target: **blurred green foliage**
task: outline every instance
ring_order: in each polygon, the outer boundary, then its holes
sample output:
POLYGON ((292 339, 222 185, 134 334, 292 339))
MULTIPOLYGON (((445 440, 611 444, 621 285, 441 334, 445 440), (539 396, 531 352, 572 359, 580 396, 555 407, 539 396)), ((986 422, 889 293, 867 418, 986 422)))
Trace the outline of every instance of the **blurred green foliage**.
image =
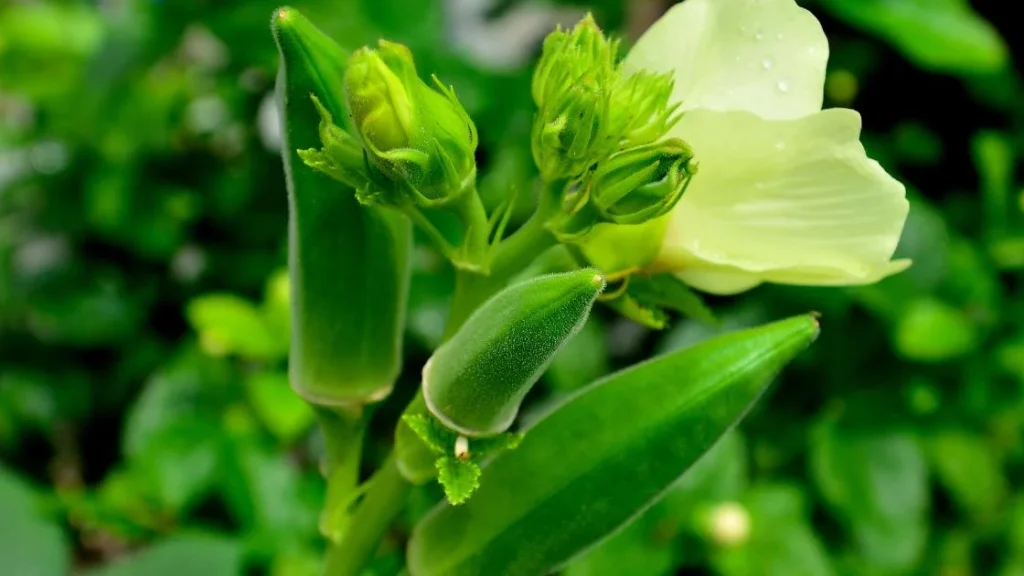
MULTIPOLYGON (((111 2, 11 0, 0 5, 0 551, 5 574, 50 576, 68 573, 157 576, 171 573, 317 575, 322 551, 316 521, 324 489, 316 466, 323 449, 310 410, 287 386, 286 202, 272 97, 276 60, 266 23, 275 4, 257 0, 126 0, 111 2)), ((898 255, 915 259, 911 270, 873 286, 854 289, 761 288, 745 296, 711 300, 722 325, 680 320, 665 333, 649 333, 604 309, 562 354, 529 404, 534 411, 596 377, 654 352, 691 345, 717 333, 813 309, 823 312, 823 335, 747 421, 640 519, 565 569, 571 576, 680 573, 736 575, 1024 574, 1024 453, 1024 191, 1018 169, 1024 150, 1024 86, 1015 64, 1024 54, 1003 40, 1016 34, 1010 4, 993 0, 809 0, 804 4, 820 18, 833 46, 825 102, 863 112, 869 152, 909 186, 913 208, 898 255)), ((545 12, 519 2, 310 0, 295 5, 349 48, 385 36, 411 45, 421 69, 453 83, 480 130, 481 193, 494 205, 510 190, 531 187, 529 70, 545 32, 590 8, 607 29, 638 31, 662 8, 656 1, 597 0, 590 5, 562 2, 545 12)), ((439 339, 453 280, 438 257, 424 249, 417 252, 406 373, 394 396, 376 409, 366 448, 370 460, 384 456, 396 417, 415 390, 420 365, 439 339)), ((374 573, 398 574, 406 531, 396 531, 387 541, 374 573)), ((430 484, 417 490, 405 528, 441 496, 430 484)))

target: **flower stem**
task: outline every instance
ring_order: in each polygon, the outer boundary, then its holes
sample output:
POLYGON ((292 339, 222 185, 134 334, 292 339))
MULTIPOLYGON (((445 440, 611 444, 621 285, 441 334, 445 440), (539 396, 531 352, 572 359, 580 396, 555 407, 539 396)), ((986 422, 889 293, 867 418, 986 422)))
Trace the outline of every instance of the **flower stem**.
POLYGON ((456 280, 456 288, 445 334, 445 340, 457 330, 477 307, 501 289, 541 253, 556 244, 555 238, 545 226, 548 220, 558 208, 558 194, 560 183, 547 184, 541 195, 536 211, 517 231, 498 245, 491 263, 489 274, 484 275, 465 270, 458 270, 456 280))
POLYGON ((347 509, 359 485, 359 468, 365 423, 361 406, 353 409, 320 407, 315 407, 317 419, 325 440, 326 456, 324 464, 324 474, 327 479, 327 490, 326 501, 318 523, 322 534, 332 541, 337 539, 346 525, 347 509))
POLYGON ((462 223, 464 230, 464 234, 461 247, 460 262, 454 262, 460 269, 466 269, 477 273, 486 272, 488 250, 489 246, 488 239, 490 228, 486 210, 475 187, 462 195, 454 207, 462 223))
POLYGON ((404 509, 411 486, 401 475, 392 456, 388 459, 369 481, 370 485, 364 498, 350 520, 349 526, 341 540, 330 548, 327 555, 325 574, 332 576, 358 576, 375 554, 381 538, 395 517, 404 509))

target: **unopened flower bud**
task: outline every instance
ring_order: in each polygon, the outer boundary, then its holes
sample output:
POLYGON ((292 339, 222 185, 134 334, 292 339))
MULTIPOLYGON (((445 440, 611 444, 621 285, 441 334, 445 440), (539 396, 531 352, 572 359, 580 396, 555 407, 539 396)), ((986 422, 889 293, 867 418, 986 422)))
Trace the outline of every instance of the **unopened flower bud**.
POLYGON ((662 216, 672 209, 682 196, 696 171, 696 164, 693 160, 693 152, 686 143, 678 139, 670 139, 662 142, 644 145, 620 151, 600 163, 587 179, 585 186, 590 205, 602 221, 620 224, 638 224, 662 216))
POLYGON ((613 73, 618 49, 618 42, 606 38, 589 13, 570 31, 564 31, 560 28, 549 34, 545 40, 541 58, 535 69, 532 82, 532 95, 537 106, 543 108, 546 103, 565 92, 577 80, 586 74, 599 75, 609 75, 613 73))
POLYGON ((608 96, 595 79, 585 78, 539 111, 534 123, 532 147, 535 160, 543 178, 550 181, 561 178, 571 178, 582 173, 606 153, 608 141, 606 134, 608 111, 608 96))
POLYGON ((671 74, 653 74, 643 70, 620 80, 613 89, 610 100, 609 132, 618 145, 623 147, 644 145, 662 139, 681 117, 678 111, 680 104, 669 104, 673 89, 673 79, 671 74))
POLYGON ((367 158, 378 174, 384 189, 390 184, 396 195, 387 200, 393 202, 408 200, 423 206, 444 204, 474 187, 476 174, 475 157, 477 135, 475 126, 450 87, 444 86, 434 77, 435 87, 431 88, 418 77, 411 52, 404 45, 380 40, 377 49, 364 48, 354 53, 348 63, 345 79, 346 101, 351 111, 355 129, 367 153, 367 158))
POLYGON ((619 43, 607 39, 589 14, 571 31, 556 30, 546 38, 542 56, 534 74, 532 86, 533 98, 539 109, 534 121, 532 145, 535 160, 544 178, 550 180, 576 177, 613 148, 616 142, 608 138, 609 97, 617 75, 615 61, 619 43))

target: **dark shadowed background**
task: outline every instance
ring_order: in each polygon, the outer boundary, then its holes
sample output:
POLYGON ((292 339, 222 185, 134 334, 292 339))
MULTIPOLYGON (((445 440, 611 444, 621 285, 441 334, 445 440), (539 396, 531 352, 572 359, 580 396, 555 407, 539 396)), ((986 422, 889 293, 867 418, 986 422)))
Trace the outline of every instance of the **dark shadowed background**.
MULTIPOLYGON (((309 408, 290 392, 287 381, 286 203, 273 92, 277 56, 267 23, 276 3, 262 0, 0 0, 0 573, 11 576, 311 575, 320 573, 317 512, 324 493, 316 465, 322 449, 309 408)), ((1024 148, 1024 88, 1018 66, 1024 47, 1010 43, 1024 32, 1012 2, 991 0, 809 0, 801 3, 819 17, 832 45, 825 106, 853 107, 863 114, 868 152, 907 185, 912 207, 899 254, 916 260, 910 271, 874 286, 847 290, 763 287, 737 297, 710 299, 724 324, 716 329, 681 318, 663 333, 649 332, 602 309, 557 361, 529 405, 537 407, 617 367, 731 329, 814 309, 823 312, 823 336, 784 375, 739 431, 730 435, 667 497, 638 521, 565 569, 568 576, 694 574, 733 576, 867 575, 1024 576, 1024 406, 1024 189, 1018 169, 1024 148)), ((605 29, 633 39, 672 2, 613 0, 570 2, 499 0, 296 0, 294 5, 348 49, 385 37, 410 45, 420 70, 452 83, 479 127, 481 190, 494 205, 513 187, 531 190, 529 78, 542 38, 556 23, 571 24, 590 9, 605 29)), ((453 280, 441 259, 424 247, 417 253, 405 373, 396 393, 376 412, 366 446, 369 461, 382 459, 398 413, 416 389, 420 365, 438 341, 453 280)), ((408 527, 441 496, 433 484, 417 490, 410 515, 389 536, 373 574, 398 574, 408 527)))

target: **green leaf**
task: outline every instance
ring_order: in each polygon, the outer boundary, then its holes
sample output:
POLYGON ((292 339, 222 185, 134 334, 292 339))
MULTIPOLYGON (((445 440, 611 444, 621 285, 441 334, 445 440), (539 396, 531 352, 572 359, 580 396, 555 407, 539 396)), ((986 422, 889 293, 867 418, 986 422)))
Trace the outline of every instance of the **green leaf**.
POLYGON ((571 562, 562 576, 620 576, 625 574, 648 575, 672 574, 677 558, 671 542, 660 541, 656 536, 657 532, 656 517, 650 519, 644 516, 581 557, 571 562))
POLYGON ((852 534, 858 549, 857 555, 877 569, 901 572, 913 567, 924 551, 928 529, 927 521, 929 497, 925 457, 917 439, 908 433, 881 430, 863 431, 840 430, 834 423, 826 422, 814 433, 810 456, 812 478, 831 509, 844 520, 852 534))
POLYGON ((290 388, 286 374, 282 372, 257 372, 250 375, 245 382, 247 395, 254 412, 275 437, 286 443, 293 442, 310 429, 316 417, 311 407, 290 388))
POLYGON ((1010 197, 1014 183, 1015 164, 1016 160, 1012 141, 1003 134, 995 132, 980 132, 973 137, 971 143, 972 155, 980 177, 984 203, 986 222, 985 231, 992 236, 1007 230, 1011 206, 1010 197))
POLYGON ((675 536, 682 530, 692 525, 699 509, 710 504, 738 499, 743 492, 747 481, 746 452, 742 438, 737 431, 729 432, 688 470, 666 496, 644 513, 639 519, 571 562, 565 576, 617 576, 623 574, 669 574, 676 563, 675 536))
POLYGON ((619 297, 604 303, 623 316, 648 328, 656 330, 664 329, 668 324, 668 317, 665 311, 649 302, 642 301, 627 290, 619 297))
POLYGON ((967 0, 826 0, 821 3, 824 8, 853 26, 885 38, 906 56, 920 66, 930 70, 966 74, 971 74, 996 71, 1007 63, 1008 53, 1005 43, 993 26, 973 10, 967 0))
POLYGON ((319 511, 318 506, 323 503, 323 492, 308 493, 294 463, 284 454, 275 453, 268 448, 248 439, 236 439, 224 459, 223 489, 229 508, 235 517, 243 526, 251 541, 249 546, 266 553, 287 549, 316 535, 319 511))
POLYGON ((161 430, 147 447, 130 461, 130 470, 134 471, 145 485, 151 497, 165 510, 180 516, 214 488, 223 454, 225 435, 223 429, 211 421, 198 419, 193 421, 183 420, 161 430))
POLYGON ((921 298, 906 304, 898 321, 895 333, 895 346, 898 352, 908 359, 923 362, 941 362, 962 356, 974 350, 979 343, 975 327, 965 315, 942 301, 929 298, 921 298))
POLYGON ((60 576, 70 573, 70 551, 65 537, 59 525, 54 521, 45 517, 37 508, 36 495, 30 486, 5 468, 0 466, 0 540, 0 557, 5 575, 60 576))
POLYGON ((238 542, 221 536, 195 534, 173 536, 157 543, 142 551, 118 560, 107 566, 86 572, 85 576, 180 576, 186 574, 202 574, 206 576, 238 576, 242 574, 242 548, 238 542))
POLYGON ((444 454, 452 450, 454 444, 455 436, 452 432, 444 429, 435 419, 428 415, 420 414, 404 414, 402 419, 430 449, 439 454, 444 454))
POLYGON ((746 413, 767 387, 771 377, 814 340, 818 332, 817 322, 807 315, 740 332, 637 365, 601 380, 569 399, 531 426, 518 450, 500 453, 484 467, 482 486, 468 503, 457 508, 442 504, 416 526, 408 548, 409 568, 413 576, 477 574, 541 574, 560 566, 610 534, 656 500, 729 429, 746 413))
POLYGON ((1007 492, 1007 486, 1000 462, 992 446, 982 438, 965 432, 947 431, 928 438, 928 452, 932 466, 940 483, 948 490, 953 500, 963 512, 980 519, 996 513, 1007 492))
POLYGON ((633 278, 630 282, 629 289, 631 293, 642 301, 664 308, 675 311, 709 325, 714 326, 718 324, 717 318, 699 295, 676 277, 669 274, 660 274, 654 276, 633 278))
POLYGON ((468 460, 462 460, 453 456, 445 456, 438 459, 436 463, 439 481, 444 488, 447 500, 453 505, 458 505, 464 503, 480 485, 479 479, 481 475, 481 468, 473 462, 468 460))
POLYGON ((343 104, 343 75, 348 53, 293 8, 285 7, 273 12, 272 28, 281 58, 278 83, 278 102, 281 107, 284 161, 289 203, 289 269, 291 276, 291 312, 293 320, 289 364, 291 385, 304 397, 315 404, 331 405, 379 400, 389 393, 402 366, 402 342, 410 280, 411 224, 404 216, 359 205, 352 190, 304 166, 296 150, 320 147, 319 116, 309 97, 314 93, 344 130, 350 127, 349 115, 343 104))
POLYGON ((228 294, 209 294, 195 299, 189 302, 186 313, 190 323, 199 334, 202 347, 208 353, 215 356, 235 354, 248 358, 263 360, 275 360, 284 356, 287 351, 279 347, 279 341, 275 339, 264 317, 255 305, 239 297, 228 294))
POLYGON ((167 430, 181 426, 192 426, 202 422, 217 427, 222 408, 230 398, 221 395, 229 392, 224 385, 229 379, 223 362, 205 357, 195 349, 188 348, 145 382, 143 391, 126 416, 125 428, 122 437, 122 448, 129 459, 139 458, 163 437, 168 435, 167 430))

